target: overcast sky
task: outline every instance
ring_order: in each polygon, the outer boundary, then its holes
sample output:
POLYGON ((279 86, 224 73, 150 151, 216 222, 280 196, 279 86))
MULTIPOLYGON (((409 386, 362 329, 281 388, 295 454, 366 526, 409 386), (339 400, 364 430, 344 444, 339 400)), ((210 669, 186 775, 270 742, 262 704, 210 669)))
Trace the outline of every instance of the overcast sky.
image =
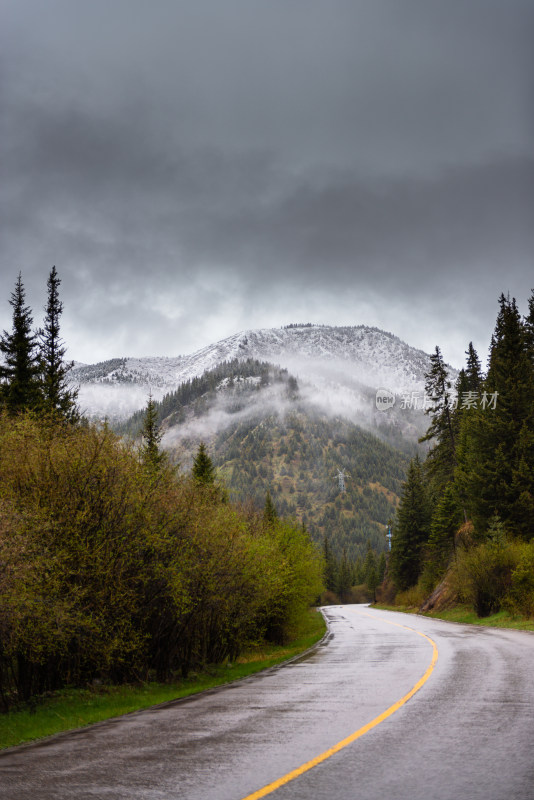
POLYGON ((468 341, 474 340, 484 363, 501 290, 516 296, 523 313, 534 279, 534 0, 131 0, 0 0, 0 267, 1 273, 0 328, 11 328, 10 294, 20 270, 37 325, 41 322, 49 270, 56 264, 65 308, 62 329, 72 359, 91 362, 118 356, 175 355, 189 352, 242 329, 300 322, 376 325, 429 352, 439 343, 448 361, 460 366, 468 341))

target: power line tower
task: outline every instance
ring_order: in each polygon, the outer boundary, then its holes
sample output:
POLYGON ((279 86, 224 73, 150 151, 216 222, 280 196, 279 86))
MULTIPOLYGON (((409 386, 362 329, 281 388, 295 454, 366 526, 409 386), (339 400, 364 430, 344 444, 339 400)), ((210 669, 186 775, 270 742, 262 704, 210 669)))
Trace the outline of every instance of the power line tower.
POLYGON ((336 478, 338 480, 338 484, 340 493, 344 493, 346 488, 345 485, 345 478, 351 478, 350 474, 344 470, 338 470, 336 478))

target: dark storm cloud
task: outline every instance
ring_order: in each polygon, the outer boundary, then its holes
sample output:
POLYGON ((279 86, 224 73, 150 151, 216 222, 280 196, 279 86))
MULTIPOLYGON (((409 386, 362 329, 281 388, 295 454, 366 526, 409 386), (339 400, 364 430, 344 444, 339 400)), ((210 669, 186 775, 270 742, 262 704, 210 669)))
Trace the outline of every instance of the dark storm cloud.
MULTIPOLYGON (((51 264, 61 273, 71 342, 82 351, 106 355, 180 352, 246 325, 277 323, 276 313, 321 309, 321 320, 339 322, 339 306, 350 296, 390 307, 389 329, 409 339, 403 327, 414 303, 461 317, 469 310, 475 335, 491 326, 497 293, 508 290, 524 298, 531 282, 534 246, 533 63, 534 2, 490 0, 377 0, 196 2, 22 2, 2 6, 3 60, 0 83, 2 168, 0 198, 4 229, 0 254, 6 293, 20 268, 31 298, 40 296, 51 264)), ((356 304, 353 322, 380 322, 380 316, 360 320, 356 304)), ((0 323, 8 325, 8 306, 0 314, 0 323)), ((465 322, 464 338, 472 338, 465 322)))
POLYGON ((183 235, 191 253, 210 261, 222 256, 229 263, 236 263, 241 249, 251 269, 272 265, 272 275, 280 277, 290 268, 312 280, 320 280, 325 269, 334 270, 339 277, 356 276, 364 282, 378 277, 397 289, 404 283, 417 282, 431 271, 439 276, 446 268, 453 277, 464 275, 468 264, 494 272, 493 266, 506 265, 512 252, 517 264, 526 264, 534 251, 534 159, 520 157, 445 171, 435 178, 367 181, 349 173, 293 186, 286 196, 273 202, 235 209, 209 209, 195 227, 193 219, 183 235))
POLYGON ((517 264, 527 264, 534 250, 534 160, 519 156, 442 170, 432 176, 361 178, 355 170, 317 171, 292 176, 265 153, 226 154, 215 149, 160 151, 147 135, 133 113, 109 125, 73 109, 58 117, 42 109, 26 116, 23 134, 5 172, 5 180, 15 188, 21 174, 32 178, 18 186, 19 203, 5 208, 11 230, 23 234, 28 218, 32 220, 33 237, 60 260, 69 261, 76 252, 81 263, 91 262, 95 277, 107 275, 110 265, 115 265, 114 283, 146 274, 147 267, 162 278, 174 265, 187 275, 199 268, 242 270, 246 281, 288 277, 317 283, 332 279, 332 270, 341 279, 357 278, 360 285, 379 279, 395 290, 412 289, 426 275, 464 276, 469 265, 477 276, 509 262, 511 253, 517 264))

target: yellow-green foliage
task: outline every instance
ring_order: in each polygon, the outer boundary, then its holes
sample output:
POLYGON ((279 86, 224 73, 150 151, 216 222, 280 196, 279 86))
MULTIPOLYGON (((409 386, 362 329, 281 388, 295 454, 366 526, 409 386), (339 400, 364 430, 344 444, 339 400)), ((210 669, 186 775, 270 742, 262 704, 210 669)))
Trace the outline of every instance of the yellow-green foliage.
POLYGON ((122 444, 106 427, 75 426, 22 414, 15 418, 0 417, 0 702, 5 708, 15 701, 67 684, 80 685, 96 677, 117 681, 145 678, 152 672, 161 680, 178 670, 186 674, 193 665, 235 657, 244 643, 268 634, 283 641, 301 610, 321 591, 321 559, 299 527, 281 521, 267 531, 260 517, 235 510, 216 487, 198 487, 185 479, 179 480, 165 463, 159 470, 148 469, 136 452, 122 444))
POLYGON ((530 618, 534 618, 534 541, 527 544, 523 543, 519 545, 517 552, 518 557, 511 575, 511 580, 508 593, 504 600, 504 604, 507 609, 513 613, 518 613, 530 618))
POLYGON ((423 587, 422 587, 420 583, 403 591, 397 593, 395 597, 395 604, 404 607, 418 609, 423 603, 427 595, 423 587))
POLYGON ((534 544, 515 541, 494 541, 490 540, 466 549, 459 549, 452 575, 452 579, 459 599, 471 603, 479 617, 484 617, 497 612, 503 607, 514 613, 518 613, 527 616, 534 616, 534 544))

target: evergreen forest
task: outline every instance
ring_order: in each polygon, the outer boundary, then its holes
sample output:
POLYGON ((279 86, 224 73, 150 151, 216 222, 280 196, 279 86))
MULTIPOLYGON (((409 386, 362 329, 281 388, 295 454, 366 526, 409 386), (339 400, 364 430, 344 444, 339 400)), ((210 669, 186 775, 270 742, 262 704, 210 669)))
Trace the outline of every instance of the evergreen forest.
POLYGON ((486 370, 471 342, 467 347, 465 365, 453 387, 443 360, 440 348, 436 346, 427 380, 429 428, 423 439, 431 445, 425 461, 411 460, 394 525, 388 584, 383 586, 383 597, 391 599, 397 591, 397 599, 427 608, 458 602, 470 603, 481 618, 503 609, 527 616, 534 616, 534 291, 528 302, 528 313, 522 318, 515 299, 501 294, 486 370))

